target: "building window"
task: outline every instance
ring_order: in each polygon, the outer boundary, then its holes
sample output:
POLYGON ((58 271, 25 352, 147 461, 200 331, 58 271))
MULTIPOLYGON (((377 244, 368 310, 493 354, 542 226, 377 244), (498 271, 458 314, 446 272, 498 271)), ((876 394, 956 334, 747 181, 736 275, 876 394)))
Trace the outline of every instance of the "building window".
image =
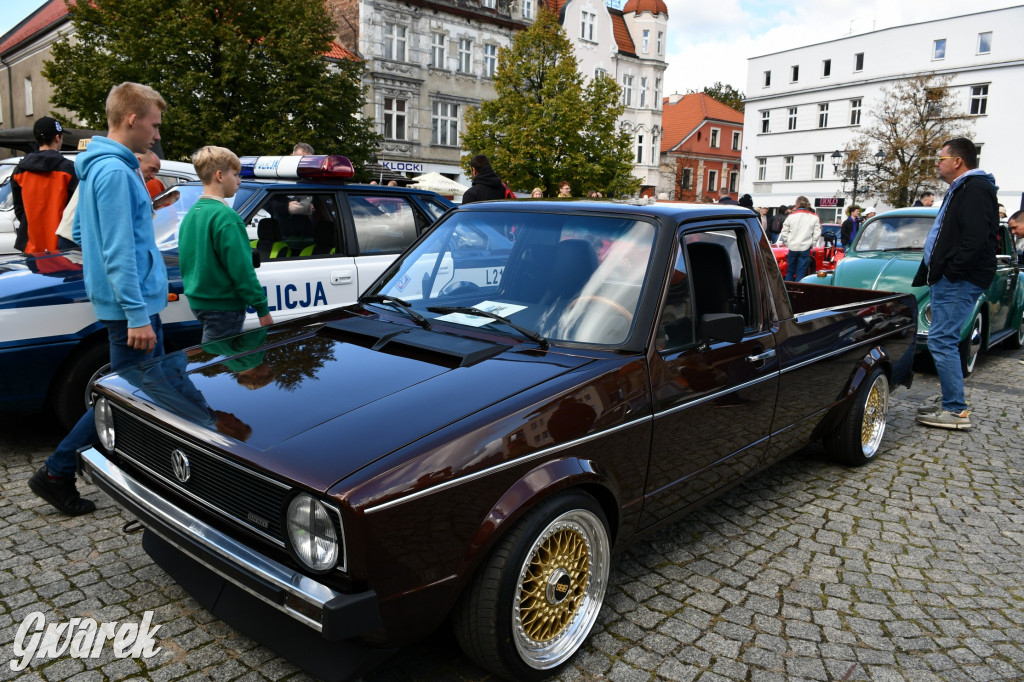
POLYGON ((446 41, 446 35, 439 33, 433 33, 431 39, 430 67, 441 69, 446 67, 445 59, 446 41))
POLYGON ((707 190, 710 191, 718 191, 718 171, 710 170, 708 173, 707 190))
POLYGON ((383 120, 384 126, 383 135, 385 139, 396 140, 406 140, 406 100, 388 97, 384 97, 383 120))
POLYGON ((656 134, 652 133, 651 140, 651 149, 650 162, 652 165, 658 163, 658 139, 656 134))
POLYGON ((483 50, 484 68, 485 76, 491 78, 493 77, 496 71, 497 61, 497 45, 484 45, 483 50))
POLYGON ((822 103, 818 105, 819 112, 818 121, 818 128, 828 128, 828 119, 829 103, 822 103))
POLYGON ((771 83, 771 72, 772 71, 768 70, 763 72, 763 87, 770 87, 771 83))
POLYGON ((661 92, 662 80, 660 77, 656 77, 654 84, 654 95, 652 105, 653 103, 654 108, 660 108, 661 104, 661 92))
POLYGON ((855 126, 860 125, 861 119, 862 100, 858 98, 850 100, 850 125, 855 126))
POLYGON ((799 78, 799 65, 795 65, 791 67, 791 82, 798 82, 799 78))
POLYGON ((988 84, 971 87, 970 108, 970 114, 975 115, 985 115, 987 112, 988 84))
POLYGON ((663 46, 663 35, 664 35, 662 31, 658 31, 657 36, 657 54, 662 54, 663 46))
POLYGON ((730 193, 734 193, 737 191, 738 183, 738 177, 739 173, 736 171, 731 171, 729 175, 729 184, 728 188, 730 193))
POLYGON ((983 32, 978 34, 978 43, 977 54, 988 54, 991 52, 992 32, 983 32))
POLYGON ((646 54, 649 50, 649 46, 650 32, 648 29, 644 29, 642 33, 642 53, 646 54))
POLYGON ((831 59, 825 59, 822 63, 822 77, 829 77, 831 73, 831 59))
POLYGON ((767 158, 761 157, 757 159, 758 166, 757 173, 757 177, 758 181, 766 181, 767 158))
POLYGON ((522 4, 521 5, 522 17, 528 19, 533 19, 533 0, 521 0, 522 4))
POLYGON ((713 148, 719 148, 719 143, 720 129, 716 128, 711 128, 710 133, 709 147, 713 148))
POLYGON ((599 67, 595 68, 594 77, 595 79, 599 77, 605 76, 609 75, 606 69, 599 67))
POLYGON ((685 190, 690 190, 693 186, 693 172, 691 168, 685 168, 682 170, 681 183, 681 188, 685 190))
POLYGON ((763 110, 761 113, 761 133, 769 133, 770 115, 770 110, 763 110))
POLYGON ((946 44, 946 39, 936 39, 933 43, 933 60, 941 60, 945 58, 946 44))
POLYGON ((458 46, 458 71, 464 73, 470 73, 472 69, 472 39, 460 38, 458 46))
POLYGON ((739 131, 732 131, 732 150, 740 150, 741 134, 739 131))
POLYGON ((581 30, 580 39, 594 42, 594 29, 597 17, 596 13, 585 11, 581 11, 581 30))
POLYGON ((640 85, 639 98, 640 96, 639 107, 642 108, 646 108, 647 102, 648 78, 645 76, 640 78, 640 85))
POLYGON ((27 76, 24 80, 24 82, 25 116, 34 116, 33 93, 32 80, 27 76))
POLYGON ((857 72, 862 71, 864 67, 864 53, 856 53, 855 58, 854 71, 857 72))
POLYGON ((793 174, 794 156, 784 156, 784 180, 793 180, 793 174))
POLYGON ((982 167, 981 166, 982 150, 983 144, 976 143, 975 145, 977 154, 978 168, 982 167))
POLYGON ((824 179, 824 174, 825 154, 818 154, 814 156, 814 179, 824 179))
POLYGON ((632 106, 633 75, 623 75, 623 101, 626 107, 632 106))
POLYGON ((432 145, 447 146, 458 146, 459 104, 440 101, 433 101, 432 106, 432 118, 431 122, 432 128, 432 145))
POLYGON ((389 60, 400 61, 405 61, 406 57, 406 27, 391 23, 385 24, 384 58, 389 60))
POLYGON ((797 126, 797 115, 798 107, 790 107, 788 110, 788 115, 787 130, 796 130, 797 126))
POLYGON ((482 0, 482 7, 491 9, 495 8, 496 4, 496 0, 482 0))
POLYGON ((644 140, 644 136, 641 134, 637 136, 637 143, 636 164, 638 165, 643 163, 644 140))

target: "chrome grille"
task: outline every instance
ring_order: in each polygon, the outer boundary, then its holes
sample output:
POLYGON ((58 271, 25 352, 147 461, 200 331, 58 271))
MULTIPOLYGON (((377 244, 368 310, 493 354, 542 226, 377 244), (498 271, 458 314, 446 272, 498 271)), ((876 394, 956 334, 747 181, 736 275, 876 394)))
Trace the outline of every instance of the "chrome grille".
POLYGON ((113 411, 116 440, 115 450, 130 462, 138 466, 143 474, 157 478, 165 485, 222 515, 273 540, 284 547, 285 541, 282 520, 289 487, 248 470, 242 466, 216 455, 188 440, 171 434, 116 407, 113 411), (178 449, 187 456, 190 466, 190 475, 186 483, 181 483, 176 478, 171 453, 178 449), (266 523, 266 527, 254 519, 253 515, 266 523))

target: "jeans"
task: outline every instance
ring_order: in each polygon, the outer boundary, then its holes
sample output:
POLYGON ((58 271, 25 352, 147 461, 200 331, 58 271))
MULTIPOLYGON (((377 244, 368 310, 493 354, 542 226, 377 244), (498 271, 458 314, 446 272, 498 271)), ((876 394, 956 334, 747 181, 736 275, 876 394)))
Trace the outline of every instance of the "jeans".
POLYGON ((944 277, 930 286, 932 317, 927 344, 934 361, 942 392, 942 410, 959 413, 967 408, 964 395, 964 385, 959 351, 960 333, 984 288, 965 280, 953 282, 944 277))
POLYGON ((245 311, 198 310, 192 308, 192 314, 203 324, 203 331, 201 343, 205 343, 222 338, 236 335, 241 333, 246 313, 245 311))
MULTIPOLYGON (((77 468, 77 456, 80 449, 93 445, 99 440, 95 426, 93 409, 89 408, 59 445, 46 462, 47 471, 54 476, 73 476, 77 468)), ((145 360, 163 355, 163 335, 161 321, 158 315, 154 315, 149 318, 157 338, 154 348, 150 353, 130 348, 127 344, 127 322, 123 320, 117 321, 100 321, 107 328, 110 350, 111 371, 120 371, 145 360)))
POLYGON ((797 281, 807 275, 811 257, 810 253, 810 249, 803 251, 795 251, 791 249, 787 256, 787 273, 785 277, 785 281, 797 281))

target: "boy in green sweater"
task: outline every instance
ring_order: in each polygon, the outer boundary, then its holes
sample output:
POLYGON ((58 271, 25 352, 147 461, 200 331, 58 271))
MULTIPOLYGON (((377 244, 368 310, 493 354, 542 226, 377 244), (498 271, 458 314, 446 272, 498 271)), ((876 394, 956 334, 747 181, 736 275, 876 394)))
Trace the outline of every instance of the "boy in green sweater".
POLYGON ((193 154, 192 162, 203 185, 203 193, 183 219, 179 234, 179 260, 185 294, 194 315, 203 325, 202 343, 241 333, 247 307, 255 307, 261 326, 273 325, 265 291, 256 276, 252 263, 250 240, 240 216, 225 201, 234 196, 240 185, 240 161, 233 152, 223 147, 205 146, 193 154))

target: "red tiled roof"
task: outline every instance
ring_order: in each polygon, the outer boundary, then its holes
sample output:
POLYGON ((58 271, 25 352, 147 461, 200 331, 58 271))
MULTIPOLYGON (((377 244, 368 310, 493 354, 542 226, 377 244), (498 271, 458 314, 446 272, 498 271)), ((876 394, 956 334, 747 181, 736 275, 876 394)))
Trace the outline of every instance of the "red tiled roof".
POLYGON ((742 113, 718 101, 703 93, 692 93, 684 96, 674 104, 670 104, 667 97, 663 101, 662 126, 663 130, 661 152, 667 152, 680 143, 707 119, 729 122, 742 126, 744 117, 742 113))
MULTIPOLYGON (((23 42, 61 22, 66 21, 69 11, 63 0, 50 0, 45 5, 41 7, 5 35, 0 43, 0 55, 4 54, 11 49, 16 47, 23 42)), ((71 0, 73 5, 75 0, 71 0)))
POLYGON ((626 24, 622 13, 609 7, 608 11, 612 22, 613 31, 619 54, 636 55, 635 45, 626 24))
POLYGON ((353 52, 334 41, 332 41, 329 50, 322 54, 326 59, 346 60, 359 61, 359 57, 353 52))
POLYGON ((561 19, 561 11, 564 6, 569 0, 544 0, 545 3, 550 10, 557 16, 561 19))
POLYGON ((642 12, 650 12, 656 15, 660 13, 668 14, 667 6, 663 0, 628 0, 623 9, 623 13, 632 12, 638 14, 642 12))

